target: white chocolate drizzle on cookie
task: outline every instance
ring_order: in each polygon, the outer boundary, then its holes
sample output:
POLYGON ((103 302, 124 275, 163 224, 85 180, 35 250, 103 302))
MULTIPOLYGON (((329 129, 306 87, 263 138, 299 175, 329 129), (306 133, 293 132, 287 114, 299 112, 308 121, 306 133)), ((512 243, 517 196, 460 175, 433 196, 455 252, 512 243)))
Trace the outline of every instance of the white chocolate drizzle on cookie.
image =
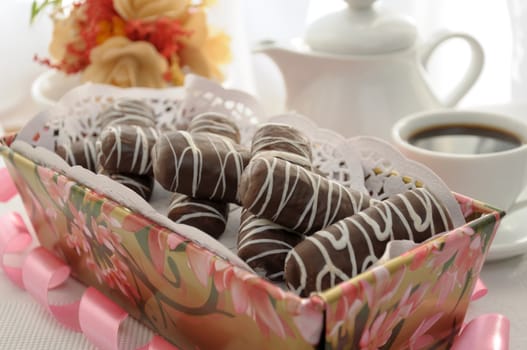
POLYGON ((99 137, 100 147, 100 165, 105 169, 113 172, 130 173, 138 175, 143 175, 151 173, 152 163, 150 152, 158 137, 157 129, 150 127, 143 127, 135 125, 114 125, 105 127, 99 137))
POLYGON ((192 119, 188 127, 188 131, 193 134, 200 133, 209 133, 225 137, 238 144, 240 141, 240 132, 235 122, 230 118, 222 114, 209 112, 198 115, 192 119))
POLYGON ((138 194, 143 198, 147 200, 151 197, 153 189, 153 178, 147 175, 143 175, 123 174, 117 173, 115 174, 105 174, 115 181, 131 189, 138 194))
POLYGON ((366 194, 348 189, 336 182, 328 179, 287 161, 273 157, 257 157, 251 160, 242 177, 240 185, 240 199, 243 206, 259 217, 263 217, 303 234, 310 234, 323 228, 339 220, 362 210, 370 205, 370 197, 366 194))
POLYGON ((154 120, 155 114, 152 108, 148 105, 139 100, 127 99, 119 99, 112 104, 111 106, 98 116, 99 122, 105 126, 110 126, 115 124, 126 125, 131 125, 146 126, 150 127, 156 125, 154 120))
POLYGON ((152 153, 155 159, 154 174, 157 181, 167 190, 182 193, 195 198, 229 202, 236 202, 238 185, 241 174, 249 158, 248 152, 225 137, 204 133, 192 134, 182 131, 164 133, 156 144, 152 153))
POLYGON ((354 215, 341 220, 326 228, 313 234, 293 249, 286 260, 286 280, 288 287, 302 295, 308 295, 312 292, 325 290, 351 278, 363 272, 374 264, 384 253, 386 246, 389 241, 405 239, 420 243, 433 236, 453 228, 452 221, 445 207, 426 189, 415 189, 391 197, 354 215))
POLYGON ((228 203, 197 199, 175 192, 170 203, 167 216, 176 223, 185 224, 195 227, 217 239, 225 230, 228 214, 228 203))
POLYGON ((292 248, 304 239, 304 236, 266 219, 257 217, 246 209, 242 209, 240 229, 238 236, 238 255, 250 266, 256 271, 271 280, 283 280, 284 272, 284 262, 287 255, 292 248))
POLYGON ((81 166, 94 172, 96 168, 96 156, 95 143, 94 138, 87 138, 83 138, 73 142, 68 140, 67 142, 60 144, 56 146, 56 153, 64 159, 69 165, 74 166, 76 165, 81 166))
POLYGON ((312 152, 310 142, 308 138, 295 128, 285 124, 275 123, 268 123, 262 125, 255 133, 251 148, 251 153, 254 155, 266 151, 279 151, 284 153, 297 155, 310 162, 312 161, 312 152))

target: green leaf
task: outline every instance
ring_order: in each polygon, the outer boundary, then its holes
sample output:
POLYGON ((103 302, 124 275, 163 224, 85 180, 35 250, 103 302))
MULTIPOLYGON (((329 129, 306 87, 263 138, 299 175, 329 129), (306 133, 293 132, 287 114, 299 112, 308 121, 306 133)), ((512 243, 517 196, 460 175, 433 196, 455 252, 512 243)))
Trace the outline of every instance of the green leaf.
POLYGON ((39 9, 37 4, 36 1, 33 1, 31 5, 31 12, 30 19, 30 23, 31 25, 34 21, 37 15, 38 15, 39 9))
POLYGON ((188 241, 183 241, 174 248, 175 249, 170 249, 170 251, 178 253, 184 253, 186 252, 186 248, 188 244, 188 241))
POLYGON ((75 208, 79 211, 80 211, 83 204, 84 199, 85 195, 85 191, 81 188, 78 186, 73 186, 71 189, 70 194, 70 198, 71 202, 75 208))
POLYGON ((61 7, 62 5, 62 0, 46 0, 39 4, 38 1, 34 0, 31 5, 30 22, 30 24, 32 24, 36 18, 46 7, 53 6, 54 8, 61 7))
POLYGON ((151 227, 150 226, 146 226, 135 234, 135 236, 140 246, 147 257, 147 258, 151 260, 151 256, 148 242, 148 238, 151 227))
POLYGON ((457 255, 457 251, 445 264, 442 269, 441 274, 441 275, 447 271, 452 265, 454 262, 457 255))
POLYGON ((400 321, 399 321, 396 326, 395 326, 389 339, 385 345, 380 349, 382 350, 387 350, 391 349, 396 338, 399 334, 403 326, 405 320, 404 319, 400 321))
POLYGON ((173 258, 169 256, 167 260, 168 265, 173 274, 175 278, 175 282, 169 281, 171 285, 172 285, 176 288, 180 288, 181 284, 181 278, 179 270, 177 265, 173 258))
POLYGON ((353 337, 353 341, 354 349, 359 349, 360 347, 359 348, 360 339, 363 333, 367 323, 370 311, 370 310, 367 303, 366 302, 359 312, 356 317, 355 327, 353 337))
POLYGON ((93 217, 96 218, 97 218, 100 216, 101 210, 103 204, 103 200, 96 200, 90 202, 90 206, 88 209, 89 214, 93 217))
POLYGON ((462 299, 464 295, 467 291, 470 283, 471 282, 473 277, 473 273, 472 269, 468 271, 466 277, 461 293, 458 299, 454 308, 455 309, 456 309, 462 299))

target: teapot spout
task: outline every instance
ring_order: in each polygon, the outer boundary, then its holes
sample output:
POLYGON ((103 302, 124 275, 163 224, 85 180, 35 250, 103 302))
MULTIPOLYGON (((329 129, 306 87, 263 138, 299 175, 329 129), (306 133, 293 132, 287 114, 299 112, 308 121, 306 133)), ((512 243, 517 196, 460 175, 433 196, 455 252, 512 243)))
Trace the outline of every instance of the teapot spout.
POLYGON ((288 101, 306 86, 313 77, 312 74, 316 66, 315 57, 306 52, 302 52, 298 49, 269 40, 265 40, 258 43, 253 49, 253 53, 261 53, 269 57, 277 66, 282 76, 284 82, 288 101))

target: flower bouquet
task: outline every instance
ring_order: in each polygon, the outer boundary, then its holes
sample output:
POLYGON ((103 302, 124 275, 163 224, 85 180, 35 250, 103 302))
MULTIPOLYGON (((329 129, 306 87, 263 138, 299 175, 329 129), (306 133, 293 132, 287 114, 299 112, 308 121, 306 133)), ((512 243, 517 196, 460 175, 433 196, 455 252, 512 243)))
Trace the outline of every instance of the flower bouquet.
POLYGON ((229 37, 225 32, 212 29, 207 20, 207 11, 213 1, 207 0, 196 1, 184 0, 90 0, 75 1, 71 6, 62 6, 61 0, 47 0, 41 3, 33 2, 32 17, 36 16, 48 4, 53 6, 52 18, 54 25, 49 51, 51 58, 34 57, 37 61, 68 74, 80 74, 81 81, 86 81, 109 84, 124 87, 134 86, 160 88, 170 85, 178 86, 183 84, 185 74, 189 72, 220 81, 224 78, 220 66, 230 61, 229 37))

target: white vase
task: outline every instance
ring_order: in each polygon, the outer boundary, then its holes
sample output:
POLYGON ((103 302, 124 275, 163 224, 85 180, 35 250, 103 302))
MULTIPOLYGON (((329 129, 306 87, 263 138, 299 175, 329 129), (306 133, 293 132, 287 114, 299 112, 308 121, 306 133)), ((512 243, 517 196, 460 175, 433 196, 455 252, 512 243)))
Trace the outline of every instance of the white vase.
POLYGON ((65 73, 52 69, 44 72, 35 79, 31 87, 31 95, 33 99, 37 104, 40 109, 46 109, 51 107, 67 92, 73 88, 79 86, 81 83, 79 74, 71 75, 66 75, 65 73))

